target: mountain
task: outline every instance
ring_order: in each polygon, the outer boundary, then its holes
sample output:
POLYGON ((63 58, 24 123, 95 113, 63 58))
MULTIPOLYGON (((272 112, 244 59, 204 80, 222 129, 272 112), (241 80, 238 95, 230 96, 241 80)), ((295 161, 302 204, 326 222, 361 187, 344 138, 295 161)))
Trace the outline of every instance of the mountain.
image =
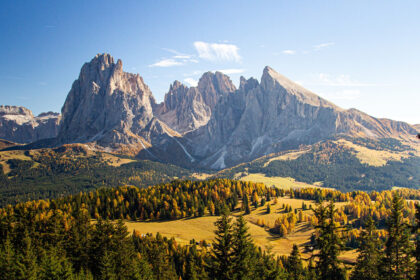
POLYGON ((239 179, 247 181, 256 181, 284 188, 315 186, 320 186, 337 189, 343 191, 364 190, 368 191, 389 189, 394 186, 409 188, 418 188, 420 180, 420 149, 405 144, 401 141, 393 138, 385 138, 373 139, 342 136, 338 138, 321 141, 311 145, 301 145, 299 149, 283 151, 275 153, 219 171, 215 176, 218 177, 239 179))
POLYGON ((35 117, 25 109, 2 109, 8 112, 3 119, 14 120, 8 129, 0 128, 0 137, 16 142, 31 142, 41 138, 42 126, 55 120, 58 133, 44 133, 42 137, 58 137, 27 146, 20 146, 15 149, 54 147, 72 143, 85 143, 90 149, 125 154, 144 159, 149 159, 172 163, 187 167, 218 170, 256 159, 263 156, 339 137, 347 137, 373 139, 394 138, 417 145, 414 141, 418 128, 403 122, 375 118, 355 109, 345 110, 322 98, 283 76, 268 66, 264 69, 260 82, 253 78, 246 79, 241 77, 239 88, 235 87, 229 77, 219 72, 208 72, 203 74, 196 87, 188 87, 177 81, 172 84, 162 103, 157 104, 150 89, 139 74, 124 73, 122 61, 114 62, 114 58, 108 54, 98 54, 89 62, 84 64, 78 77, 74 82, 62 108, 60 126, 58 126, 59 116, 54 114, 55 119, 46 115, 35 117), (38 132, 17 140, 17 135, 24 135, 28 127, 38 132))
POLYGON ((200 166, 221 169, 243 162, 249 161, 264 155, 298 147, 303 144, 312 144, 316 142, 340 135, 358 137, 377 138, 398 137, 407 138, 416 133, 416 129, 406 123, 383 119, 377 119, 355 109, 345 110, 307 90, 276 72, 271 67, 265 67, 260 83, 252 78, 247 80, 242 77, 237 91, 222 98, 215 108, 211 118, 207 125, 185 135, 188 140, 190 153, 194 157, 200 159, 200 166))
POLYGON ((150 90, 139 75, 124 72, 121 59, 114 63, 113 57, 108 54, 98 55, 82 67, 79 77, 73 84, 62 109, 62 124, 57 137, 57 145, 68 143, 94 143, 97 147, 134 153, 154 144, 162 136, 167 135, 171 137, 178 134, 154 116, 153 111, 155 100, 150 90))
POLYGON ((159 119, 163 121, 173 129, 181 133, 185 133, 196 129, 207 124, 214 108, 220 99, 235 91, 236 89, 229 77, 219 72, 213 73, 207 71, 199 80, 197 87, 193 87, 189 88, 176 80, 170 87, 169 92, 165 95, 164 102, 155 107, 155 113, 159 119))
POLYGON ((33 115, 32 111, 24 107, 12 106, 6 106, 0 105, 0 138, 3 139, 18 143, 28 143, 40 140, 46 138, 53 138, 57 135, 59 128, 61 118, 60 114, 51 112, 42 113, 37 116, 33 115))

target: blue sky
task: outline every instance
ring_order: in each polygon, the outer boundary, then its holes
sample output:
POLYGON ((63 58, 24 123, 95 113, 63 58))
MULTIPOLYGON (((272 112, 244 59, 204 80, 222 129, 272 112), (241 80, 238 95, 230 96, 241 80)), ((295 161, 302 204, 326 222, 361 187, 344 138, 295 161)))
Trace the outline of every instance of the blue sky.
POLYGON ((179 1, 0 1, 0 60, 0 104, 26 106, 36 114, 45 111, 60 111, 73 81, 78 77, 81 66, 99 53, 107 52, 122 60, 125 71, 140 74, 151 89, 157 100, 161 101, 171 82, 179 80, 186 84, 194 84, 205 71, 223 70, 237 84, 241 75, 260 79, 263 67, 267 65, 314 92, 344 108, 355 107, 376 117, 384 117, 420 124, 420 16, 420 1, 179 1))

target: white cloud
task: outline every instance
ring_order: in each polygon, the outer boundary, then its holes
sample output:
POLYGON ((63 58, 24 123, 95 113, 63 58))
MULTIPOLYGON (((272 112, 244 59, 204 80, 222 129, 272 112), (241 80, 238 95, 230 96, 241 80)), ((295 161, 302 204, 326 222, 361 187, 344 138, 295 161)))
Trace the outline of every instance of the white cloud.
POLYGON ((149 67, 166 67, 179 66, 184 64, 184 63, 171 58, 169 59, 163 59, 153 64, 149 65, 149 67))
POLYGON ((315 50, 319 50, 324 48, 329 47, 333 45, 335 45, 335 43, 333 42, 326 42, 328 43, 324 43, 316 45, 313 46, 315 50))
POLYGON ((173 58, 178 59, 189 59, 192 57, 189 55, 178 54, 178 55, 173 56, 173 58))
POLYGON ((198 81, 192 78, 187 78, 183 80, 191 86, 195 86, 194 87, 198 85, 198 81))
POLYGON ((200 58, 212 61, 232 61, 239 62, 241 61, 241 57, 238 52, 239 48, 235 45, 231 44, 208 43, 200 41, 194 42, 194 46, 200 58))
POLYGON ((323 73, 320 73, 315 76, 317 81, 314 83, 318 85, 329 86, 337 86, 356 87, 371 86, 375 86, 375 84, 372 84, 364 83, 354 80, 349 76, 351 75, 343 75, 345 74, 337 75, 335 76, 323 73))
POLYGON ((288 55, 292 55, 296 54, 296 51, 294 50, 283 50, 282 53, 288 55))
POLYGON ((217 70, 217 71, 227 75, 232 74, 239 74, 244 72, 246 70, 244 69, 238 69, 232 68, 234 69, 225 69, 217 70))

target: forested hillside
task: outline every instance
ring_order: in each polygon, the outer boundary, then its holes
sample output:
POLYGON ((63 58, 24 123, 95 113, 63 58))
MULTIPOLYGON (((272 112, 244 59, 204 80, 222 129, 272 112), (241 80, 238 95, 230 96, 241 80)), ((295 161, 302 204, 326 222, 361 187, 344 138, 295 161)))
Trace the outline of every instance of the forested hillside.
POLYGON ((309 147, 304 147, 300 150, 269 156, 219 172, 218 176, 238 179, 242 176, 255 173, 262 174, 268 177, 291 177, 301 182, 310 183, 321 182, 323 187, 334 188, 342 191, 363 190, 368 191, 375 190, 379 191, 389 189, 393 187, 420 188, 420 159, 416 150, 395 139, 386 139, 374 140, 359 138, 345 138, 341 140, 331 140, 319 143, 309 147))
POLYGON ((105 153, 93 152, 79 146, 73 146, 54 149, 48 149, 25 151, 0 151, 0 206, 12 203, 36 199, 55 198, 84 191, 88 191, 101 187, 108 187, 128 184, 143 187, 163 182, 168 182, 176 178, 190 178, 191 172, 177 166, 144 160, 137 160, 119 157, 105 153))
POLYGON ((0 209, 0 279, 245 279, 248 275, 256 279, 347 279, 365 279, 366 274, 373 279, 415 279, 415 250, 419 215, 414 201, 420 199, 420 193, 415 190, 403 189, 392 191, 366 193, 361 191, 346 193, 324 189, 283 190, 266 187, 260 184, 222 179, 207 181, 177 181, 143 189, 132 187, 106 188, 56 199, 26 202, 0 209), (261 226, 272 232, 274 238, 281 238, 293 230, 293 224, 308 223, 316 230, 306 247, 294 246, 292 250, 276 256, 257 248, 249 234, 244 217, 262 205, 267 206, 267 213, 277 200, 285 197, 305 199, 310 205, 310 214, 305 203, 299 209, 286 205, 273 226, 262 222, 261 226), (121 219, 136 221, 171 220, 204 216, 222 215, 217 221, 214 239, 210 241, 192 240, 189 245, 180 245, 173 239, 134 232, 130 235, 121 219), (337 256, 351 247, 358 248, 359 256, 355 264, 343 263, 337 256), (303 251, 311 257, 302 258, 303 251), (303 210, 308 218, 302 219, 303 210))

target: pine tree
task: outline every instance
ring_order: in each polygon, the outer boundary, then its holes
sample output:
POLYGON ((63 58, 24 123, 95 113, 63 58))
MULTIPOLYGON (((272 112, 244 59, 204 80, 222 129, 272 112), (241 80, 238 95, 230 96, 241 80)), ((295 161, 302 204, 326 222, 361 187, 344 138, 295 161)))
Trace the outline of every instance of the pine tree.
POLYGON ((58 253, 56 249, 52 248, 45 252, 41 259, 40 270, 40 277, 37 279, 48 280, 63 280, 72 279, 73 276, 71 264, 68 260, 64 258, 59 256, 63 255, 63 253, 58 253))
POLYGON ((243 199, 243 206, 245 213, 246 214, 250 214, 251 212, 250 204, 249 199, 247 195, 248 194, 244 194, 243 199))
POLYGON ((301 256, 297 245, 295 244, 294 243, 292 251, 290 255, 287 260, 287 264, 286 268, 289 274, 289 275, 288 279, 293 280, 299 280, 304 279, 304 273, 303 266, 301 256))
POLYGON ((316 246, 319 250, 319 252, 316 256, 318 257, 316 267, 319 279, 326 280, 334 280, 345 279, 346 275, 345 270, 341 267, 341 263, 338 259, 339 254, 343 249, 344 245, 342 239, 338 236, 340 228, 336 224, 334 220, 334 216, 337 211, 334 206, 332 200, 326 208, 320 203, 314 211, 316 217, 319 223, 315 227, 317 231, 316 246))
POLYGON ((239 280, 252 279, 251 272, 253 265, 252 260, 253 242, 251 236, 248 232, 248 228, 245 220, 241 215, 237 220, 234 227, 233 242, 232 262, 233 264, 234 279, 239 280))
POLYGON ((115 270, 112 253, 107 251, 105 251, 103 255, 100 259, 100 261, 98 266, 99 272, 98 270, 99 279, 107 280, 111 280, 118 279, 115 270))
POLYGON ((38 271, 37 258, 32 245, 32 241, 30 237, 25 232, 25 236, 23 240, 23 246, 24 246, 22 254, 19 255, 16 262, 17 269, 16 274, 16 280, 34 280, 38 279, 38 271))
POLYGON ((387 222, 388 238, 385 245, 385 255, 382 263, 381 272, 384 279, 393 279, 395 280, 410 279, 414 277, 415 267, 413 260, 413 248, 410 242, 410 233, 409 226, 404 222, 403 217, 404 201, 396 191, 393 195, 391 213, 387 222))
POLYGON ((188 280, 199 280, 198 275, 194 258, 192 251, 191 249, 187 254, 186 265, 185 279, 188 280))
POLYGON ((420 204, 417 203, 415 206, 416 208, 416 215, 415 213, 416 225, 414 226, 414 230, 416 238, 416 247, 415 251, 416 263, 416 280, 420 280, 420 231, 419 233, 420 227, 420 204))
POLYGON ((371 216, 369 216, 365 224, 365 229, 362 233, 359 239, 360 246, 358 250, 359 255, 358 256, 356 265, 354 270, 351 276, 351 280, 376 280, 381 278, 379 274, 380 254, 380 242, 375 232, 376 228, 375 227, 374 222, 371 216))
POLYGON ((223 213, 221 217, 215 223, 216 228, 215 233, 215 242, 213 243, 210 267, 210 274, 213 279, 222 279, 229 280, 233 279, 232 266, 232 252, 233 240, 232 231, 231 218, 228 217, 227 213, 223 213))
POLYGON ((15 261, 15 252, 12 244, 9 238, 7 237, 1 249, 0 247, 0 279, 15 279, 16 272, 15 261))

